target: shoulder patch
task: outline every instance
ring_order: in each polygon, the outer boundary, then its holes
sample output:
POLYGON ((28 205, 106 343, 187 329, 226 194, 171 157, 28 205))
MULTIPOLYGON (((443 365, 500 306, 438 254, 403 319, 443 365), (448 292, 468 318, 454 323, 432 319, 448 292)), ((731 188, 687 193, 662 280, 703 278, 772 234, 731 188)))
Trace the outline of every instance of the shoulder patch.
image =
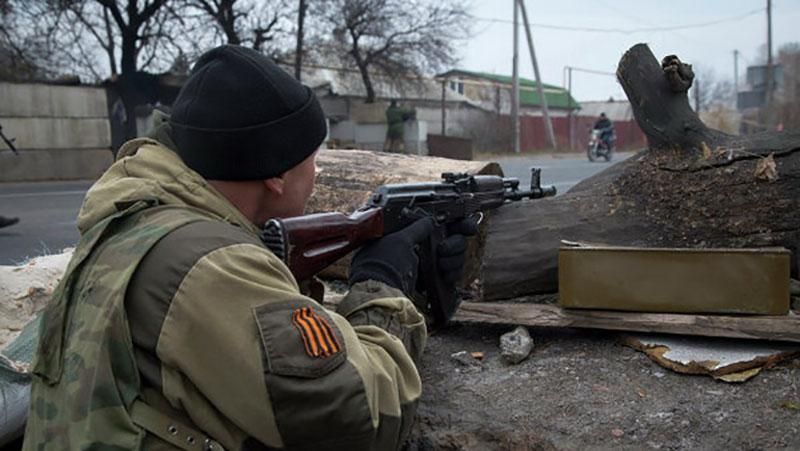
POLYGON ((254 314, 263 347, 265 362, 265 371, 272 374, 297 377, 316 378, 329 373, 346 361, 346 350, 343 345, 343 337, 323 307, 301 299, 269 303, 254 308, 254 314))
POLYGON ((305 348, 306 353, 311 357, 326 358, 336 354, 340 351, 340 346, 331 327, 325 319, 315 313, 311 307, 303 307, 295 310, 292 314, 292 321, 299 333, 305 348))

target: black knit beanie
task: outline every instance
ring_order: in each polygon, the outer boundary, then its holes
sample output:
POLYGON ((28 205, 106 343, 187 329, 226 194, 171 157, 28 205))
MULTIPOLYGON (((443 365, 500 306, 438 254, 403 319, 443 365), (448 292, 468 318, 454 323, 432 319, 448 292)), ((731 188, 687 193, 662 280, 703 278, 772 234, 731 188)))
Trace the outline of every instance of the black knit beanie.
POLYGON ((278 176, 303 161, 317 149, 325 137, 327 131, 324 115, 313 91, 296 80, 268 58, 254 50, 240 46, 226 45, 211 50, 202 55, 195 65, 189 78, 179 93, 173 105, 170 123, 178 154, 188 166, 208 180, 258 180, 278 176))

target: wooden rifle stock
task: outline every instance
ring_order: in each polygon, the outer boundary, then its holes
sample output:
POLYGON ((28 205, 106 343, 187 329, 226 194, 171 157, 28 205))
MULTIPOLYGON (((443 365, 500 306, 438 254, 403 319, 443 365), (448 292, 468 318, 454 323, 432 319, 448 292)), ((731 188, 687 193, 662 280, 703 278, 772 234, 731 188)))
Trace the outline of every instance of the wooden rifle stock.
POLYGON ((310 278, 349 253, 369 241, 383 236, 384 228, 383 210, 379 207, 356 212, 348 216, 341 213, 322 213, 268 221, 262 234, 262 239, 267 247, 285 262, 297 280, 302 281, 310 278))

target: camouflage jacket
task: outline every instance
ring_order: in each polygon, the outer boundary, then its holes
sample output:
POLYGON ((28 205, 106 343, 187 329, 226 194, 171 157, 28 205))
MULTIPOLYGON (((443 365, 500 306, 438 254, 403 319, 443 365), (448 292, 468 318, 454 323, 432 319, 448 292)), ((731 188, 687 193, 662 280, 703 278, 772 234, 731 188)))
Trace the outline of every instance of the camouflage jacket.
POLYGON ((153 140, 139 139, 122 146, 119 159, 88 192, 77 221, 83 235, 66 273, 44 315, 39 349, 34 364, 34 378, 24 449, 207 449, 222 446, 227 449, 397 449, 408 432, 422 385, 415 364, 426 342, 424 318, 401 292, 371 280, 354 286, 334 312, 303 296, 287 267, 259 243, 257 228, 207 182, 184 165, 173 151, 153 140))
POLYGON ((387 124, 387 137, 391 139, 402 139, 404 131, 404 122, 415 113, 413 109, 406 109, 399 106, 392 106, 390 105, 385 112, 387 124))

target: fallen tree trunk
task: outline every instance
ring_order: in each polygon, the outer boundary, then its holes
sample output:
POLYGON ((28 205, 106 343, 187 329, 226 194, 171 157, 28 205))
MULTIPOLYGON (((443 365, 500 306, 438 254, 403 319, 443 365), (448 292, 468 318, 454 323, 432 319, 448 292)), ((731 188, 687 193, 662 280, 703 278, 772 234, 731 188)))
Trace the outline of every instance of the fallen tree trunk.
POLYGON ((670 247, 754 247, 781 246, 793 251, 792 274, 797 277, 797 253, 800 246, 800 133, 771 132, 750 136, 734 136, 706 127, 690 107, 686 92, 693 78, 691 67, 669 55, 660 65, 647 46, 639 43, 623 56, 616 73, 631 103, 636 120, 648 139, 648 149, 580 183, 564 195, 531 203, 518 203, 500 208, 491 216, 479 278, 483 300, 509 299, 531 294, 557 292, 557 255, 561 240, 589 241, 622 245, 670 247))

